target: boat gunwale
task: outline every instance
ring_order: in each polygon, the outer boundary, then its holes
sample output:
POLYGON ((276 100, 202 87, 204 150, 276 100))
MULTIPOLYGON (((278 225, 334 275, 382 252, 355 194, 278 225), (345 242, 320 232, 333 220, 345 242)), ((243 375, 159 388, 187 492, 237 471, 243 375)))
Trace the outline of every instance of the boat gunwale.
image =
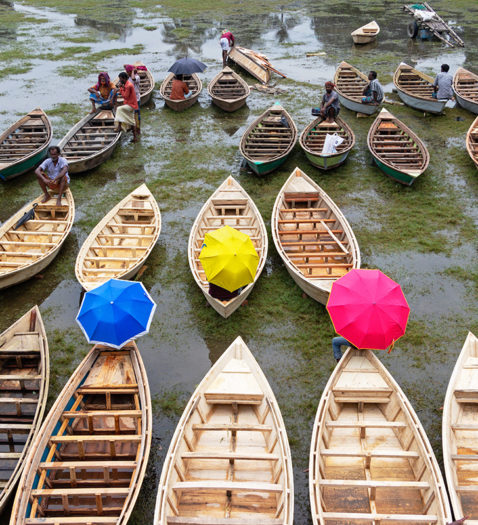
MULTIPOLYGON (((469 128, 467 132, 466 139, 466 148, 469 155, 471 159, 475 164, 478 169, 478 150, 475 154, 472 149, 471 144, 471 134, 473 130, 474 129, 478 127, 478 115, 473 121, 469 128)), ((478 147, 478 142, 477 145, 478 147)))
POLYGON ((210 81, 207 87, 208 94, 210 95, 214 102, 216 100, 224 104, 236 104, 246 100, 250 93, 250 88, 246 81, 230 68, 226 66, 210 81), (230 73, 234 79, 235 79, 245 88, 246 92, 245 94, 235 98, 221 98, 211 92, 214 87, 219 80, 225 73, 228 74, 230 73))

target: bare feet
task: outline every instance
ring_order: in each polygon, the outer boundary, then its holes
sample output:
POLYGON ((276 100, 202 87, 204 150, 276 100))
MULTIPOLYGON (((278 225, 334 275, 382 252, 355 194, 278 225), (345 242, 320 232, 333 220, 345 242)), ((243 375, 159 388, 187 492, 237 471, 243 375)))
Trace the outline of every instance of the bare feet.
POLYGON ((56 206, 59 207, 61 206, 61 195, 59 195, 56 201, 56 206))
POLYGON ((95 108, 94 110, 93 108, 90 112, 90 114, 92 114, 96 112, 95 108))
POLYGON ((45 192, 44 197, 41 202, 44 203, 48 202, 47 201, 51 199, 51 197, 49 193, 46 193, 45 192))

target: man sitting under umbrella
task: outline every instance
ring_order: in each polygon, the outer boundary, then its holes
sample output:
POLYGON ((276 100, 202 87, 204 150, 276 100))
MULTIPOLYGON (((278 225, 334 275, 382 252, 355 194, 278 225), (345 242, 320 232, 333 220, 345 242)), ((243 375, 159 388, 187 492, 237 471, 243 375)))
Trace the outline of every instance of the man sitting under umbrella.
POLYGON ((178 74, 173 78, 172 83, 170 98, 172 100, 183 100, 188 98, 192 95, 192 91, 190 91, 186 82, 184 82, 184 75, 178 74))
POLYGON ((170 68, 168 71, 174 73, 175 77, 172 82, 172 88, 170 96, 171 100, 183 100, 190 97, 192 93, 187 85, 184 81, 184 76, 190 76, 195 73, 201 72, 205 70, 207 66, 203 63, 195 59, 186 57, 176 61, 170 68))

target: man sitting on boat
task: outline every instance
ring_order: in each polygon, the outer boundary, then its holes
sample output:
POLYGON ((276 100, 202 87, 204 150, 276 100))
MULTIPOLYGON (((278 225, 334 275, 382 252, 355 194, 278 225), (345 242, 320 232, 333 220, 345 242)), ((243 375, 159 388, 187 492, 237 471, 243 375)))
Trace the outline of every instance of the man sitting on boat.
POLYGON ((433 84, 434 92, 431 97, 441 100, 451 100, 454 96, 452 85, 453 85, 453 76, 449 72, 449 65, 444 63, 441 67, 441 72, 437 76, 433 84))
POLYGON ((170 98, 172 100, 183 100, 189 98, 192 94, 187 85, 184 81, 184 75, 178 74, 173 78, 172 82, 170 98))
POLYGON ((235 40, 232 33, 226 29, 224 29, 220 39, 220 43, 222 50, 223 67, 226 67, 227 63, 227 56, 230 50, 234 45, 235 40))
POLYGON ((56 205, 61 207, 61 199, 62 195, 69 186, 70 178, 68 174, 68 164, 65 158, 61 156, 61 149, 57 146, 50 146, 48 151, 50 156, 40 164, 35 171, 38 181, 44 193, 44 197, 42 200, 43 204, 52 198, 48 190, 50 190, 58 194, 56 205))
POLYGON ((121 129, 126 132, 132 129, 133 137, 132 142, 137 142, 139 133, 139 123, 138 116, 135 110, 138 110, 138 104, 134 87, 126 72, 122 72, 118 74, 119 80, 118 86, 124 101, 124 105, 117 107, 115 118, 116 131, 119 132, 121 129))
POLYGON ((382 87, 377 78, 377 73, 374 71, 370 71, 368 77, 370 83, 366 87, 363 92, 362 103, 367 104, 379 105, 383 100, 384 96, 384 92, 382 87))
POLYGON ((340 104, 337 92, 334 90, 335 86, 332 82, 328 81, 325 84, 326 91, 322 98, 322 103, 320 109, 320 115, 324 118, 327 123, 334 123, 335 119, 338 115, 340 110, 340 104))
POLYGON ((101 109, 112 109, 114 105, 116 96, 116 90, 114 84, 110 80, 110 78, 107 72, 101 72, 98 76, 98 82, 87 90, 90 92, 90 98, 92 105, 91 113, 96 112, 96 104, 98 104, 101 109))

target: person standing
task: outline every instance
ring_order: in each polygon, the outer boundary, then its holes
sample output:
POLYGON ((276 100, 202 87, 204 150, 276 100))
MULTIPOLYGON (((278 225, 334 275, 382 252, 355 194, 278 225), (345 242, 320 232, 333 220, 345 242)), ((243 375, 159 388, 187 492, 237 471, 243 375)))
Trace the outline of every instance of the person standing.
POLYGON ((383 100, 384 96, 384 92, 382 87, 377 78, 377 73, 374 71, 370 71, 368 77, 369 83, 364 90, 363 93, 362 103, 367 104, 379 105, 383 100))
POLYGON ((334 123, 337 116, 340 110, 340 104, 337 92, 334 90, 335 86, 332 82, 328 81, 325 84, 326 91, 322 98, 322 103, 320 109, 320 115, 325 119, 327 123, 334 123))
POLYGON ((137 100, 138 108, 135 112, 135 116, 137 117, 138 123, 137 133, 140 134, 140 125, 141 121, 140 106, 141 97, 140 90, 140 76, 138 73, 137 69, 134 65, 127 64, 123 65, 125 70, 128 75, 129 79, 133 84, 137 100))
POLYGON ((61 156, 61 149, 57 146, 50 146, 48 150, 50 157, 46 159, 36 168, 35 173, 40 186, 43 190, 44 196, 42 203, 46 202, 52 198, 48 190, 49 189, 58 194, 56 205, 61 207, 61 198, 63 193, 69 186, 70 180, 68 172, 68 164, 65 158, 61 156))
POLYGON ((453 76, 449 72, 449 65, 444 63, 441 67, 441 72, 437 76, 433 84, 434 92, 431 97, 441 100, 448 100, 453 99, 454 95, 452 87, 453 83, 453 76))
POLYGON ((122 72, 118 74, 119 80, 118 86, 122 97, 123 97, 124 103, 116 109, 115 122, 117 133, 121 130, 126 131, 132 130, 133 136, 132 142, 138 142, 139 126, 139 121, 135 112, 138 108, 138 104, 134 87, 126 72, 122 72))
POLYGON ((222 50, 223 67, 226 67, 227 63, 227 56, 230 50, 234 45, 235 41, 234 37, 232 33, 226 29, 224 29, 220 39, 220 43, 222 50))

